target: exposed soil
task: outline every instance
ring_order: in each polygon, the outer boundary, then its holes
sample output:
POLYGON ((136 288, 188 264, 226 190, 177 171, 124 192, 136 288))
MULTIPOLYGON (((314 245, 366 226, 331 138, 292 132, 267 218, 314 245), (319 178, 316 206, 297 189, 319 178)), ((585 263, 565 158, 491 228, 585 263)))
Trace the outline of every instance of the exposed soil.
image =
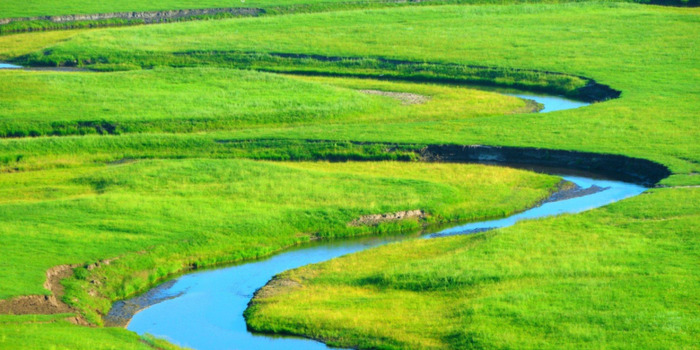
POLYGON ((133 316, 138 312, 148 307, 181 295, 181 293, 168 295, 164 294, 177 280, 172 280, 161 284, 156 287, 149 290, 145 293, 139 296, 125 300, 115 302, 107 315, 104 316, 104 325, 108 327, 126 327, 133 316))
POLYGON ((60 265, 49 269, 46 274, 47 278, 44 284, 44 288, 50 291, 52 295, 36 295, 22 296, 6 300, 0 300, 0 314, 46 314, 69 313, 76 311, 61 300, 64 294, 64 288, 59 280, 72 276, 74 268, 80 265, 60 265))
POLYGON ((426 213, 422 210, 411 210, 407 211, 401 211, 393 213, 380 214, 366 215, 352 221, 347 225, 354 226, 366 226, 377 225, 384 222, 396 221, 409 218, 415 218, 422 219, 426 217, 426 213))
MULTIPOLYGON (((74 264, 70 265, 58 265, 47 270, 46 274, 47 278, 43 286, 52 293, 49 295, 35 295, 21 296, 5 300, 0 300, 0 314, 12 314, 16 315, 27 314, 45 314, 76 313, 76 310, 62 301, 65 291, 65 287, 61 284, 61 280, 72 276, 74 268, 81 266, 80 264, 74 264)), ((90 325, 79 315, 75 315, 65 319, 72 323, 80 325, 90 325)), ((114 259, 108 259, 85 266, 86 269, 91 270, 101 266, 110 264, 114 259)))
POLYGON ((609 189, 609 187, 602 187, 594 185, 587 188, 583 188, 572 183, 563 180, 558 187, 561 189, 551 195, 546 199, 539 203, 538 205, 581 197, 593 194, 609 189), (572 186, 567 186, 566 184, 570 184, 572 186))
POLYGON ((384 96, 396 99, 402 102, 403 105, 410 105, 421 104, 425 103, 430 100, 430 96, 421 95, 412 93, 400 92, 392 92, 377 90, 357 90, 360 92, 367 94, 384 96))
POLYGON ((272 297, 279 293, 283 289, 288 288, 301 287, 301 283, 284 277, 276 276, 268 282, 265 286, 257 290, 254 295, 251 301, 257 298, 264 299, 272 297))
POLYGON ((56 23, 60 23, 80 21, 90 21, 114 19, 133 20, 143 21, 143 23, 156 23, 174 19, 180 19, 197 16, 206 16, 221 14, 230 14, 240 16, 256 16, 265 12, 264 10, 256 8, 212 8, 208 9, 191 9, 160 11, 126 12, 103 13, 97 14, 82 14, 51 16, 43 16, 29 17, 0 19, 0 24, 7 24, 13 22, 36 21, 50 21, 56 23))
POLYGON ((537 168, 559 168, 567 172, 574 171, 580 171, 602 175, 617 180, 648 186, 653 186, 672 173, 667 167, 649 160, 618 155, 574 151, 521 147, 507 147, 475 145, 429 145, 419 151, 423 161, 491 164, 537 170, 537 168))

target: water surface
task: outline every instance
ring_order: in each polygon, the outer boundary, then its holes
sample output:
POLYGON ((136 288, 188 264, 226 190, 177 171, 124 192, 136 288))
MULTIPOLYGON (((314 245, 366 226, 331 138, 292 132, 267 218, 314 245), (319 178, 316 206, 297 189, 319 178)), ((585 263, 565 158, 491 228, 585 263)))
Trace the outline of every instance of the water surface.
POLYGON ((11 64, 5 63, 0 62, 0 69, 19 69, 23 67, 15 65, 11 64))
POLYGON ((571 99, 561 96, 554 96, 539 94, 517 92, 517 93, 506 93, 504 94, 525 99, 533 100, 544 105, 544 108, 538 112, 541 113, 545 113, 563 110, 578 108, 590 105, 590 103, 571 99))
MULTIPOLYGON (((395 237, 323 242, 312 246, 284 252, 266 259, 218 269, 191 273, 169 282, 165 287, 156 289, 162 301, 134 315, 126 328, 140 334, 151 334, 182 346, 203 350, 226 349, 266 349, 271 350, 328 349, 327 345, 316 341, 291 337, 274 337, 250 333, 247 329, 243 313, 255 291, 263 286, 275 275, 285 271, 313 263, 317 263, 348 254, 400 240, 411 239, 416 237, 395 237)), ((596 185, 597 192, 587 196, 547 203, 508 218, 461 225, 437 232, 429 233, 423 236, 447 235, 488 228, 509 226, 520 220, 570 213, 575 213, 605 205, 643 192, 645 187, 616 181, 600 180, 575 176, 563 177, 585 189, 596 185)))

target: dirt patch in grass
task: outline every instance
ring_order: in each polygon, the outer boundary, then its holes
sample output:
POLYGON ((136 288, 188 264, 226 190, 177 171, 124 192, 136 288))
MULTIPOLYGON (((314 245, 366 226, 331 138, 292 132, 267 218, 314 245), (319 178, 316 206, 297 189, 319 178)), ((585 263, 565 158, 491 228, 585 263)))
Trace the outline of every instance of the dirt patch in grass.
POLYGON ((263 287, 256 291, 254 297, 250 300, 260 300, 269 298, 281 292, 286 292, 285 290, 289 288, 301 287, 301 283, 290 279, 276 276, 271 280, 263 287))
POLYGON ((409 210, 407 211, 399 211, 394 213, 378 214, 366 215, 352 221, 348 224, 351 226, 376 225, 385 222, 403 220, 401 219, 415 218, 422 219, 426 217, 425 211, 421 210, 409 210))
MULTIPOLYGON (((60 280, 73 276, 74 269, 82 265, 79 264, 67 264, 53 267, 47 270, 44 284, 44 288, 50 291, 51 295, 33 295, 21 296, 5 300, 0 300, 0 314, 11 314, 15 315, 32 314, 51 314, 74 313, 78 311, 61 300, 65 293, 65 289, 60 280)), ((89 325, 80 315, 74 315, 65 319, 72 323, 80 325, 89 325)), ((86 269, 91 270, 110 263, 115 259, 108 259, 85 266, 86 269)))
POLYGON ((408 105, 421 104, 425 103, 430 100, 430 96, 421 95, 412 93, 400 92, 393 92, 377 90, 357 90, 360 92, 367 94, 384 96, 396 99, 402 102, 403 105, 408 105))
POLYGON ((59 280, 72 276, 74 268, 80 265, 60 265, 49 269, 46 274, 47 278, 43 287, 50 291, 52 295, 36 295, 22 296, 6 300, 0 300, 0 314, 46 314, 69 313, 75 312, 75 310, 61 300, 64 293, 64 288, 59 280))

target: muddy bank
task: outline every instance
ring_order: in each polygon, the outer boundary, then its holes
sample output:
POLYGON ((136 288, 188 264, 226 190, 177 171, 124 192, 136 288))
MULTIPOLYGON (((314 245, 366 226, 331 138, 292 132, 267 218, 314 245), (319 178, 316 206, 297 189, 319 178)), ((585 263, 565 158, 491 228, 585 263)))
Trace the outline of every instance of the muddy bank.
POLYGON ((104 326, 109 327, 126 327, 130 319, 138 312, 150 306, 161 302, 170 299, 180 296, 183 293, 177 293, 170 295, 165 292, 172 287, 176 280, 171 280, 160 285, 139 296, 129 299, 115 302, 109 312, 104 318, 104 326))
POLYGON ((222 14, 227 14, 237 16, 257 16, 266 12, 258 8, 211 8, 209 9, 192 9, 157 11, 133 12, 122 12, 91 14, 80 14, 53 16, 44 16, 13 18, 0 19, 0 25, 16 22, 39 21, 48 21, 56 23, 63 23, 79 21, 94 21, 115 19, 128 20, 137 20, 142 23, 157 23, 175 19, 184 19, 199 16, 210 16, 222 14))
POLYGON ((430 145, 418 151, 424 161, 492 164, 530 169, 537 171, 537 167, 558 168, 565 171, 570 170, 582 171, 613 179, 646 186, 652 186, 672 174, 668 168, 660 164, 644 159, 616 155, 574 151, 556 150, 536 148, 528 148, 473 145, 430 145))
POLYGON ((64 294, 64 288, 60 281, 73 275, 73 269, 80 265, 60 265, 47 270, 46 274, 47 278, 44 284, 44 288, 50 291, 52 295, 36 295, 22 296, 6 300, 0 300, 0 314, 46 314, 69 313, 76 311, 61 300, 64 294))
MULTIPOLYGON (((89 271, 98 268, 103 265, 109 265, 116 258, 99 261, 88 265, 74 264, 58 265, 47 270, 46 277, 43 287, 51 293, 48 295, 33 295, 21 296, 4 300, 0 300, 0 314, 11 314, 15 315, 32 314, 48 314, 71 313, 77 313, 78 311, 64 302, 62 299, 65 293, 65 289, 60 280, 72 277, 75 269, 81 266, 89 271)), ((79 314, 65 319, 70 322, 81 325, 90 325, 79 314)), ((96 280, 91 283, 99 283, 96 280)))

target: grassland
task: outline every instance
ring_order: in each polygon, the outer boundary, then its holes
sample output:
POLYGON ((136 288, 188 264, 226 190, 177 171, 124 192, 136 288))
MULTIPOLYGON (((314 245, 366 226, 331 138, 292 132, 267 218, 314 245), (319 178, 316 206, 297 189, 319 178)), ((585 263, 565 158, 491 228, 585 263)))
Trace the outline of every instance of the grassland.
MULTIPOLYGON (((697 172, 699 148, 696 140, 700 134, 696 120, 698 63, 692 48, 698 45, 697 9, 662 8, 624 4, 583 4, 558 5, 480 6, 472 7, 446 6, 367 11, 357 11, 206 22, 191 22, 152 27, 121 28, 86 32, 24 58, 30 61, 47 62, 83 61, 150 66, 161 64, 179 66, 188 61, 178 52, 210 52, 208 61, 201 57, 192 63, 231 66, 238 63, 218 59, 218 52, 284 52, 352 57, 372 57, 562 72, 589 77, 623 91, 622 98, 580 110, 543 115, 516 115, 449 121, 355 124, 349 126, 340 124, 289 128, 267 128, 238 134, 237 138, 327 138, 369 141, 495 144, 570 149, 622 154, 646 158, 664 163, 680 174, 697 172)), ((697 178, 684 177, 682 182, 698 183, 697 178)), ((342 65, 336 64, 334 71, 342 70, 342 65)))
POLYGON ((203 131, 230 130, 273 125, 279 127, 290 125, 347 123, 453 119, 457 117, 453 112, 458 109, 460 117, 504 114, 528 108, 522 100, 497 94, 467 89, 435 86, 414 87, 413 90, 435 99, 419 106, 403 106, 400 100, 385 97, 373 96, 356 91, 368 87, 387 90, 407 90, 405 85, 356 83, 350 89, 337 87, 330 84, 315 84, 271 74, 220 68, 195 68, 183 69, 161 68, 160 69, 102 73, 80 72, 0 72, 0 77, 5 82, 0 89, 0 137, 53 136, 96 134, 159 133, 189 133, 203 131))
POLYGON ((3 348, 12 349, 25 349, 29 347, 36 349, 79 349, 114 350, 118 349, 131 350, 147 350, 156 348, 164 350, 181 349, 164 341, 149 337, 140 337, 126 330, 114 328, 110 329, 100 329, 85 327, 77 327, 65 319, 73 316, 69 314, 62 315, 40 315, 10 316, 0 315, 0 344, 3 348))
POLYGON ((415 229, 421 227, 419 222, 388 223, 377 227, 349 227, 347 223, 363 215, 421 208, 430 214, 429 223, 501 216, 528 207, 555 189, 558 178, 494 167, 395 163, 325 164, 282 164, 237 160, 200 160, 153 160, 109 166, 99 165, 3 175, 0 240, 6 250, 0 280, 4 281, 1 297, 48 293, 42 286, 47 269, 60 263, 81 262, 88 263, 121 256, 116 262, 87 279, 73 281, 76 285, 69 289, 66 300, 84 310, 94 323, 102 322, 94 311, 106 312, 111 300, 127 297, 161 279, 195 264, 201 266, 264 256, 288 246, 313 239, 415 229), (96 300, 87 294, 95 287, 94 280, 103 281, 98 291, 106 298, 96 300), (26 246, 27 239, 34 244, 26 246))
MULTIPOLYGON (((258 0, 235 2, 227 2, 219 0, 203 1, 182 0, 184 1, 161 0, 144 3, 131 0, 122 0, 105 3, 81 1, 68 1, 52 2, 44 0, 33 0, 29 2, 10 0, 5 3, 0 19, 12 19, 7 23, 0 24, 0 35, 22 32, 139 25, 153 22, 160 23, 197 20, 216 20, 246 16, 258 16, 323 12, 345 10, 429 5, 464 4, 468 5, 481 4, 544 3, 554 3, 571 2, 563 0, 435 0, 410 2, 397 0, 359 0, 355 1, 337 0, 258 0), (124 13, 163 11, 192 10, 203 9, 202 13, 179 14, 175 16, 162 14, 156 19, 146 20, 141 17, 127 17, 124 13), (92 15, 78 19, 71 15, 87 15, 92 15), (116 12, 122 16, 110 17, 109 14, 116 12), (95 16, 95 14, 107 14, 107 16, 95 16)), ((629 2, 675 6, 699 6, 698 0, 596 0, 594 1, 629 2)))
MULTIPOLYGON (((60 2, 43 0, 32 0, 28 1, 8 0, 3 3, 3 11, 0 18, 11 18, 41 16, 58 16, 62 15, 144 11, 156 11, 186 9, 222 8, 237 7, 263 8, 273 13, 278 11, 331 10, 353 7, 370 7, 380 5, 391 5, 393 1, 369 0, 352 1, 340 0, 251 0, 236 2, 217 0, 198 1, 194 0, 161 0, 145 2, 130 0, 120 0, 108 2, 97 2, 81 0, 65 0, 60 2)), ((475 4, 527 2, 541 2, 545 3, 562 2, 554 0, 509 1, 487 0, 464 0, 450 1, 438 0, 431 3, 454 3, 475 4)), ((693 0, 661 0, 656 3, 661 3, 681 5, 693 4, 693 0)), ((631 2, 648 3, 655 3, 650 0, 639 0, 631 2)))
POLYGON ((278 277, 299 282, 267 291, 247 312, 249 324, 256 330, 307 335, 340 346, 358 346, 364 349, 531 349, 592 348, 647 349, 694 348, 700 328, 700 314, 695 306, 699 301, 700 277, 698 273, 698 189, 660 189, 592 212, 524 223, 513 227, 479 235, 415 241, 385 246, 284 273, 278 277))
MULTIPOLYGON (((552 148, 623 154, 661 162, 675 173, 662 184, 670 186, 700 185, 700 130, 698 122, 700 63, 694 49, 700 45, 699 10, 612 3, 479 6, 426 6, 181 23, 124 28, 38 33, 0 36, 0 59, 36 65, 73 65, 116 73, 2 72, 1 122, 8 138, 0 140, 0 238, 4 256, 0 260, 0 298, 43 292, 44 270, 60 263, 88 263, 121 255, 109 266, 89 271, 78 268, 75 278, 66 280, 67 299, 94 323, 114 299, 135 293, 172 272, 270 253, 316 236, 331 237, 416 228, 415 221, 369 229, 344 225, 359 215, 420 207, 429 210, 435 221, 502 215, 532 203, 550 191, 557 179, 495 168, 408 164, 267 163, 232 158, 280 160, 416 160, 414 150, 428 143, 484 144, 552 148), (505 86, 524 84, 566 93, 581 87, 587 77, 622 91, 621 98, 579 109, 548 114, 523 114, 524 102, 448 85, 415 83, 454 77, 505 86), (386 97, 359 94, 358 89, 410 92, 431 97, 425 104, 407 105, 386 97), (281 59, 276 53, 348 57, 352 60, 281 59), (248 70, 328 74, 342 77, 280 76, 248 70), (122 125, 118 135, 99 135, 101 123, 122 125), (357 80, 358 75, 410 81, 357 80), (540 71, 565 72, 560 81, 540 71), (248 98, 240 103, 229 98, 243 94, 248 98), (418 62, 408 66, 390 60, 418 62)), ((292 332, 362 347, 563 347, 570 338, 583 348, 618 347, 692 348, 697 326, 698 190, 671 187, 586 214, 532 222, 488 234, 396 245, 286 275, 303 283, 302 289, 283 291, 248 312, 252 325, 263 330, 292 332), (352 317, 364 307, 382 311, 383 318, 352 317), (357 265, 358 271, 342 271, 340 263, 357 265), (308 297, 298 309, 286 303, 308 297)), ((72 327, 56 316, 2 316, 1 347, 136 348, 146 345, 125 331, 72 327), (95 344, 80 343, 75 336, 94 337, 95 344)), ((36 13, 51 14, 45 1, 35 7, 36 13)), ((139 10, 122 1, 111 5, 139 10)))

